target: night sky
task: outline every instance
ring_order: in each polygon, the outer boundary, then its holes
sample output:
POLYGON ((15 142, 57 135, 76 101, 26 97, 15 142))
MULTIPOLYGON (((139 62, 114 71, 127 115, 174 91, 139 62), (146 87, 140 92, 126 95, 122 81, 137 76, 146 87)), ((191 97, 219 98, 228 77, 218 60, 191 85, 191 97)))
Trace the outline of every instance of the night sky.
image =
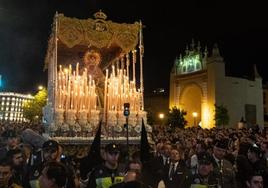
POLYGON ((165 1, 139 0, 133 1, 121 0, 12 0, 0 0, 0 71, 7 91, 28 92, 34 92, 40 84, 46 85, 47 79, 47 71, 43 72, 44 60, 49 36, 54 15, 56 11, 70 17, 85 18, 93 18, 93 14, 100 9, 107 14, 109 20, 121 23, 132 23, 141 20, 145 26, 144 33, 145 56, 144 59, 144 85, 146 93, 150 93, 154 88, 161 87, 168 89, 169 83, 169 74, 175 58, 181 53, 183 53, 186 45, 191 43, 192 38, 201 41, 201 47, 207 46, 210 51, 215 42, 218 43, 221 53, 226 63, 227 72, 234 76, 241 76, 250 78, 253 73, 253 64, 257 65, 260 75, 263 77, 264 81, 268 81, 268 62, 267 58, 268 44, 268 13, 265 6, 259 2, 240 2, 216 1, 210 0, 205 2, 200 0, 165 1))

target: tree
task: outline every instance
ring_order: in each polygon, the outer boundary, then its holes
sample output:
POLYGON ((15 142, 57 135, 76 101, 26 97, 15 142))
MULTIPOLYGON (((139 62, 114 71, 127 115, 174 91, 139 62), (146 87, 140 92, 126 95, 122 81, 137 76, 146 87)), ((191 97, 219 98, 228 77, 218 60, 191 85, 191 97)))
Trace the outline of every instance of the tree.
POLYGON ((47 91, 45 88, 41 90, 34 96, 34 99, 24 103, 23 106, 23 116, 31 122, 40 122, 42 118, 43 114, 43 108, 46 104, 47 100, 47 91))
POLYGON ((176 107, 172 107, 172 110, 171 108, 168 114, 168 123, 171 127, 172 128, 184 128, 184 127, 187 123, 187 121, 186 121, 184 116, 188 113, 187 112, 183 110, 181 110, 176 107))
POLYGON ((223 126, 228 125, 229 121, 229 116, 228 111, 226 107, 222 105, 216 105, 215 103, 215 115, 214 119, 216 122, 216 126, 220 126, 225 127, 223 126))

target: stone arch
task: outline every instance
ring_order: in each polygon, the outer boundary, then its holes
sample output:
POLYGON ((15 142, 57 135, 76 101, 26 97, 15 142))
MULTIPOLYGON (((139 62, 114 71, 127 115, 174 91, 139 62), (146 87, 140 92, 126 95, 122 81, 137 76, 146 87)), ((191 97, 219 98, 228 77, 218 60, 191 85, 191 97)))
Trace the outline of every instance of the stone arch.
POLYGON ((202 107, 203 93, 204 93, 202 88, 199 84, 195 82, 190 82, 192 83, 188 83, 183 86, 182 91, 179 97, 179 107, 187 112, 187 114, 185 117, 188 123, 187 125, 190 126, 199 125, 197 124, 201 121, 202 111, 202 107), (193 117, 193 112, 195 112, 197 113, 197 117, 193 117))

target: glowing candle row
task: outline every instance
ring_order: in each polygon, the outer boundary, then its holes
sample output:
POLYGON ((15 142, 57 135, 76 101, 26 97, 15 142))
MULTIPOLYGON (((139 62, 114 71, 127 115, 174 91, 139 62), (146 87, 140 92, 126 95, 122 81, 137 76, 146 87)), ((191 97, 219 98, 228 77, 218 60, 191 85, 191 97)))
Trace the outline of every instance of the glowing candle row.
POLYGON ((75 71, 72 72, 72 68, 71 64, 68 68, 62 69, 62 67, 60 64, 59 70, 57 76, 58 76, 58 80, 56 94, 56 100, 57 108, 62 109, 69 110, 73 110, 77 111, 84 110, 90 111, 92 109, 96 109, 97 96, 96 95, 96 88, 94 80, 91 77, 87 72, 87 69, 84 69, 81 75, 78 73, 80 72, 79 68, 79 64, 77 63, 75 71))

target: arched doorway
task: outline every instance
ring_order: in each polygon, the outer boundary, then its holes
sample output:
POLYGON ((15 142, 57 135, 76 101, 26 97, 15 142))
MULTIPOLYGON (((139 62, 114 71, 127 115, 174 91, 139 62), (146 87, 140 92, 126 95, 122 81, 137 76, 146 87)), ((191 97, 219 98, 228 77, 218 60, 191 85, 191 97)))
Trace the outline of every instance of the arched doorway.
POLYGON ((201 110, 201 106, 202 92, 200 87, 196 84, 189 84, 191 85, 186 85, 185 88, 184 88, 180 98, 180 108, 186 111, 187 113, 187 115, 185 117, 188 123, 187 122, 187 126, 197 126, 198 124, 201 120, 201 115, 202 111, 201 110))

